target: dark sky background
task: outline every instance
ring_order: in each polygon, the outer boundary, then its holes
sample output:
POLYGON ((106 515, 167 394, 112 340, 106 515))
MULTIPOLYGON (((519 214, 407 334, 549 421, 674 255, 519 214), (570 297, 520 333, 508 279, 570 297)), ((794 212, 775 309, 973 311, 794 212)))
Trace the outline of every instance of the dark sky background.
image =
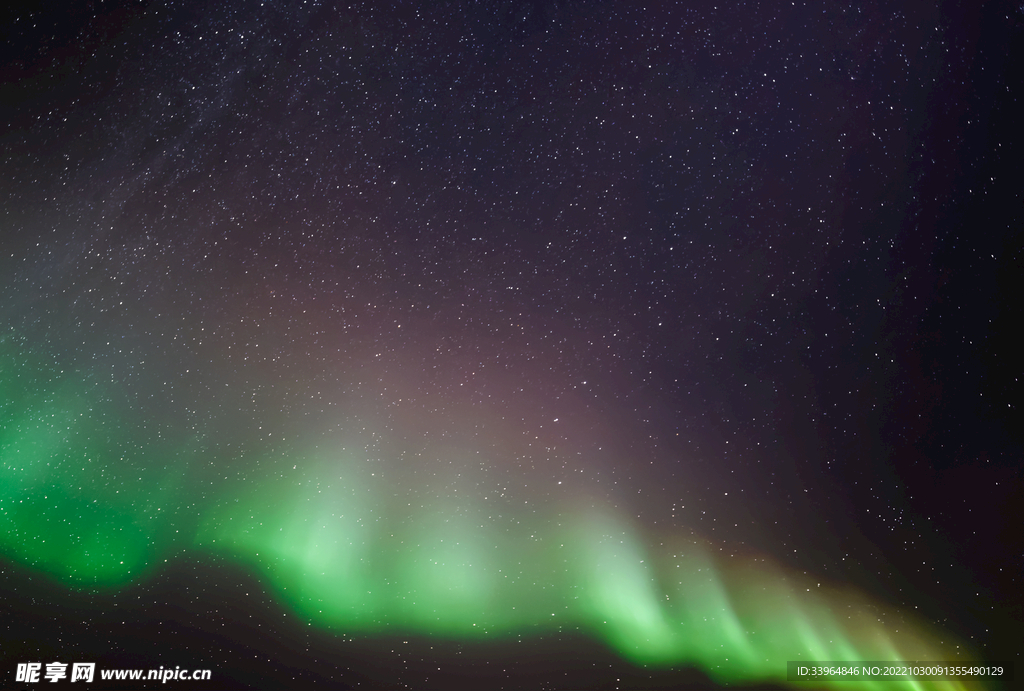
MULTIPOLYGON (((497 643, 434 630, 380 600, 362 624, 317 620, 282 591, 311 561, 259 531, 233 533, 234 504, 288 523, 314 509, 301 488, 359 476, 368 483, 364 513, 404 538, 421 528, 440 541, 455 524, 479 546, 529 558, 528 539, 555 540, 565 521, 608 514, 653 555, 674 535, 855 590, 882 608, 905 610, 972 647, 972 659, 1020 660, 1022 617, 1020 356, 1022 182, 1019 135, 1024 9, 1011 3, 419 2, 347 4, 233 1, 28 3, 3 15, 0 69, 0 652, 12 680, 17 662, 90 659, 110 667, 212 667, 217 688, 439 688, 482 683, 493 688, 639 688, 708 683, 708 660, 656 671, 615 655, 568 604, 565 632, 510 619, 497 643), (468 530, 474 511, 498 505, 499 516, 468 530), (409 637, 416 653, 387 652, 409 637), (278 561, 257 564, 258 549, 269 549, 278 561)), ((420 574, 376 561, 366 573, 414 590, 420 574)), ((363 556, 408 554, 375 536, 363 556)), ((343 512, 351 499, 334 498, 315 510, 343 512)))

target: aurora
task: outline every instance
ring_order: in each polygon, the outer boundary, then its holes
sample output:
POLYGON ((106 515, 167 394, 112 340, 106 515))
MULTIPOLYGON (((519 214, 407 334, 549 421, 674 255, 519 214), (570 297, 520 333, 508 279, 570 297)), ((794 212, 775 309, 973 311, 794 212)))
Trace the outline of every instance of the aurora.
MULTIPOLYGON (((242 482, 223 482, 216 498, 196 502, 184 488, 196 483, 185 474, 201 472, 199 443, 142 434, 100 397, 87 400, 82 379, 67 377, 50 384, 65 407, 44 404, 57 396, 47 393, 16 398, 19 408, 3 439, 2 548, 5 554, 64 583, 66 588, 115 588, 149 577, 157 567, 185 553, 229 555, 271 585, 279 601, 314 626, 357 634, 403 633, 454 640, 493 640, 549 632, 573 631, 602 642, 632 664, 697 666, 718 683, 785 682, 786 661, 958 659, 967 651, 914 617, 841 585, 788 569, 761 555, 737 552, 703 539, 692 531, 646 529, 620 510, 585 494, 531 503, 520 496, 481 496, 471 490, 489 473, 485 465, 447 458, 443 494, 403 484, 401 469, 394 463, 369 463, 339 444, 322 443, 247 461, 251 471, 242 482), (157 472, 139 460, 150 454, 172 455, 176 462, 157 472), (116 438, 104 429, 108 423, 133 437, 116 438)), ((906 689, 949 688, 948 682, 907 682, 906 689)), ((870 688, 894 688, 891 682, 857 682, 870 688)), ((31 369, 23 363, 12 379, 31 377, 31 369)))

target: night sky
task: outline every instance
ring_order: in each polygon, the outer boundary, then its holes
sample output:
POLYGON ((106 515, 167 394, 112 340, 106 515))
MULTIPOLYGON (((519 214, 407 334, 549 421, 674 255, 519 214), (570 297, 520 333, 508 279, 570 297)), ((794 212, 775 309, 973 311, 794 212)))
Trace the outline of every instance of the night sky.
MULTIPOLYGON (((24 3, 0 25, 0 679, 13 685, 18 662, 91 661, 103 668, 211 668, 211 682, 150 683, 151 688, 511 689, 781 687, 789 660, 1021 660, 1024 564, 1020 328, 1024 247, 1020 137, 1024 7, 1013 3, 417 2, 338 4, 298 0, 24 3)), ((858 684, 857 689, 982 688, 971 684, 858 684)))

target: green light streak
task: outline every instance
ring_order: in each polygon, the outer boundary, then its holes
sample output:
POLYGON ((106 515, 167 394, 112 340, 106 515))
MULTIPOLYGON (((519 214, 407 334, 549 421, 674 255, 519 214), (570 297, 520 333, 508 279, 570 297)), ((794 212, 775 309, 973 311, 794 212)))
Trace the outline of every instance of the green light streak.
POLYGON ((139 415, 114 402, 113 395, 86 377, 73 373, 52 375, 26 357, 17 358, 9 341, 0 342, 0 445, 0 551, 7 557, 40 570, 72 586, 115 587, 139 578, 151 566, 161 543, 167 543, 172 510, 179 498, 184 475, 161 434, 139 434, 139 415), (167 461, 162 470, 154 463, 154 459, 167 461))
MULTIPOLYGON (((145 429, 145 419, 83 376, 69 376, 34 385, 48 394, 26 394, 25 380, 43 376, 25 367, 6 369, 0 380, 2 423, 0 427, 0 552, 75 587, 118 586, 143 577, 176 546, 231 555, 262 574, 282 600, 311 623, 352 633, 406 632, 462 640, 492 639, 554 631, 579 631, 604 642, 626 659, 646 665, 697 665, 718 682, 783 681, 787 660, 896 660, 957 659, 957 654, 923 626, 888 612, 852 591, 833 589, 762 560, 734 557, 694 539, 646 534, 617 511, 592 501, 535 503, 531 510, 498 506, 452 476, 448 494, 387 478, 343 453, 318 452, 292 458, 284 468, 265 457, 263 477, 247 477, 230 492, 222 486, 206 505, 188 504, 188 462, 200 456, 196 442, 145 429), (181 534, 184 507, 195 507, 194 527, 181 534)), ((969 688, 958 682, 856 682, 857 690, 969 688)))
MULTIPOLYGON (((503 638, 531 631, 579 630, 603 641, 637 665, 698 665, 718 682, 784 681, 787 660, 896 660, 955 659, 956 654, 915 623, 885 624, 880 607, 852 591, 836 590, 761 560, 714 554, 713 548, 696 540, 662 539, 656 550, 625 518, 606 508, 587 506, 527 521, 499 519, 474 498, 461 496, 443 505, 389 506, 385 498, 393 492, 353 461, 321 458, 297 465, 318 470, 280 479, 229 500, 205 522, 196 539, 201 548, 226 551, 253 564, 302 617, 318 625, 350 632, 404 631, 456 639, 503 638)), ((965 689, 959 682, 857 682, 857 689, 965 689)))

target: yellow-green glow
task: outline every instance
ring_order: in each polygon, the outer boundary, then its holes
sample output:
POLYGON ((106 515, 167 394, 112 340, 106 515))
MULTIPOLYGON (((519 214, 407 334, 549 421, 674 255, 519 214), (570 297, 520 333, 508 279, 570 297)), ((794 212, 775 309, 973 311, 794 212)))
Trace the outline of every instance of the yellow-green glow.
MULTIPOLYGON (((0 552, 74 586, 117 586, 143 577, 157 563, 180 547, 229 555, 260 573, 285 603, 314 625, 353 633, 405 632, 461 640, 493 639, 558 631, 580 632, 604 643, 633 663, 658 666, 697 665, 719 682, 784 681, 788 660, 952 660, 967 654, 919 622, 852 592, 787 570, 767 559, 736 555, 688 535, 651 532, 601 501, 587 497, 503 504, 474 492, 456 461, 438 486, 420 487, 407 475, 362 461, 345 452, 320 449, 250 462, 246 468, 266 468, 231 485, 209 483, 217 492, 203 502, 186 491, 189 476, 210 465, 199 442, 148 428, 140 413, 86 379, 68 375, 32 385, 47 394, 29 394, 22 381, 44 376, 23 363, 0 378, 5 400, 0 445, 0 552)), ((857 682, 855 689, 967 689, 958 682, 857 682)))
MULTIPOLYGON (((225 551, 253 564, 298 612, 315 624, 347 631, 405 631, 457 639, 499 638, 529 632, 576 629, 604 641, 622 656, 642 665, 698 665, 719 682, 784 681, 787 660, 888 660, 956 659, 956 648, 941 645, 925 626, 856 594, 785 570, 765 559, 735 556, 692 538, 646 535, 618 512, 596 505, 576 506, 531 521, 500 518, 471 497, 453 498, 448 504, 389 505, 388 486, 350 460, 321 458, 296 465, 316 470, 262 485, 228 500, 205 520, 196 542, 204 549, 225 551)), ((958 682, 858 682, 858 689, 962 689, 958 682)))

